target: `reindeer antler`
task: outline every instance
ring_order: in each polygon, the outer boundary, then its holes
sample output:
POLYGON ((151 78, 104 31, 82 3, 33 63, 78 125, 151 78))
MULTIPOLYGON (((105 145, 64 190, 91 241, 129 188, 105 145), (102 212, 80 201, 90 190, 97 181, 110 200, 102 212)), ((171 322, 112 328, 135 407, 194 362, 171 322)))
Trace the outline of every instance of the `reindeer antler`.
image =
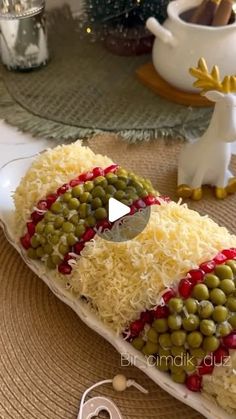
POLYGON ((194 68, 193 67, 189 69, 190 74, 197 79, 193 84, 193 86, 202 89, 202 94, 210 90, 215 90, 226 93, 236 92, 236 76, 225 76, 222 82, 220 79, 220 74, 218 66, 214 65, 210 74, 206 62, 204 58, 200 58, 198 62, 198 67, 194 68))

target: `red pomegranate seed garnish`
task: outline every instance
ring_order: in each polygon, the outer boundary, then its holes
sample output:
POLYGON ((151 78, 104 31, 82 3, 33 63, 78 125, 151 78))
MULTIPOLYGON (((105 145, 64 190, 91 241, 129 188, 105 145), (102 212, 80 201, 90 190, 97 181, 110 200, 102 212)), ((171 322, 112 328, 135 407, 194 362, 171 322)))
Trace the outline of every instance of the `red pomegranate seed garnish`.
POLYGON ((31 214, 31 218, 34 223, 37 223, 43 219, 44 215, 45 214, 40 213, 42 212, 35 211, 31 214))
POLYGON ((108 167, 104 169, 104 174, 110 173, 114 173, 119 167, 118 165, 114 164, 112 165, 111 165, 108 167))
POLYGON ((93 172, 93 177, 104 176, 104 170, 100 167, 95 167, 92 172, 93 172))
POLYGON ((80 184, 82 184, 82 181, 78 178, 76 179, 74 179, 69 182, 69 185, 72 187, 74 187, 80 184))
POLYGON ((50 209, 51 205, 55 202, 58 196, 56 195, 58 194, 51 194, 47 196, 46 199, 47 204, 47 208, 50 209))
POLYGON ((167 290, 162 296, 163 301, 166 303, 168 303, 171 298, 176 296, 176 292, 171 288, 167 290))
POLYGON ((169 308, 166 306, 160 306, 162 305, 158 306, 157 305, 156 309, 154 309, 153 313, 155 318, 167 318, 169 314, 169 308))
POLYGON ((142 200, 144 199, 138 199, 138 200, 133 203, 133 204, 137 209, 141 209, 146 207, 146 205, 144 201, 142 200))
POLYGON ((58 187, 57 192, 58 196, 64 194, 70 187, 70 185, 69 184, 66 184, 62 185, 59 189, 58 187))
POLYGON ((144 323, 151 324, 153 321, 154 314, 153 311, 144 311, 146 312, 142 312, 140 316, 140 320, 144 323))
POLYGON ((236 248, 229 248, 231 249, 226 249, 222 251, 222 253, 225 257, 226 256, 227 259, 232 259, 236 257, 236 248))
POLYGON ((214 357, 214 362, 217 363, 222 363, 222 359, 223 360, 229 356, 229 350, 225 347, 220 346, 214 353, 213 355, 214 357))
POLYGON ((200 269, 201 269, 206 273, 211 273, 215 268, 216 264, 214 260, 210 261, 208 261, 203 263, 200 265, 200 269))
POLYGON ((198 367, 198 372, 200 375, 204 375, 211 374, 213 372, 214 366, 214 358, 212 357, 205 357, 201 362, 198 367), (208 361, 209 359, 209 363, 208 361))
POLYGON ((85 242, 89 241, 94 237, 96 233, 93 229, 94 228, 90 228, 86 230, 82 237, 82 240, 85 242))
POLYGON ((143 200, 147 206, 150 206, 156 204, 154 203, 158 203, 156 201, 156 197, 152 196, 147 196, 143 198, 143 200))
POLYGON ((35 231, 35 224, 32 222, 27 222, 27 228, 28 232, 31 237, 34 235, 35 231))
POLYGON ((159 197, 161 198, 159 199, 166 201, 164 202, 169 202, 167 203, 171 202, 171 198, 169 196, 163 195, 159 197))
POLYGON ((193 375, 189 375, 186 380, 186 385, 188 389, 194 392, 199 392, 201 389, 202 377, 196 374, 191 374, 193 375))
POLYGON ((217 263, 215 264, 223 264, 227 259, 227 258, 223 253, 219 252, 213 260, 217 263))
POLYGON ((83 249, 85 245, 84 242, 79 242, 74 245, 74 249, 75 253, 79 255, 83 249))
POLYGON ((68 262, 70 260, 75 260, 76 258, 76 256, 71 254, 70 252, 66 254, 65 254, 64 258, 64 262, 68 262))
POLYGON ((40 210, 45 210, 45 212, 48 208, 48 204, 46 200, 40 200, 37 205, 37 208, 40 210))
POLYGON ((72 269, 72 268, 68 263, 64 262, 62 262, 58 267, 58 271, 63 274, 65 275, 69 275, 71 273, 72 269))
POLYGON ((130 325, 130 330, 132 337, 134 337, 138 336, 143 329, 144 328, 144 324, 141 320, 137 320, 133 322, 130 325))
POLYGON ((93 177, 94 177, 92 172, 85 172, 87 173, 83 173, 79 176, 79 180, 82 182, 83 182, 93 179, 93 177))
POLYGON ((130 210, 129 215, 134 215, 132 214, 136 213, 137 209, 135 206, 135 205, 132 204, 130 207, 130 210))
POLYGON ((97 224, 97 228, 101 228, 103 232, 105 229, 110 229, 111 227, 111 223, 107 220, 102 220, 97 224))
POLYGON ((233 332, 228 335, 224 337, 223 338, 222 340, 224 345, 228 348, 231 349, 236 349, 236 332, 233 332))
POLYGON ((20 241, 22 245, 26 250, 30 248, 31 246, 31 237, 29 233, 27 233, 22 237, 21 236, 20 241))
POLYGON ((193 288, 194 285, 189 278, 182 278, 179 284, 178 290, 180 294, 184 299, 188 298, 191 294, 191 292, 193 288))
POLYGON ((195 285, 195 284, 203 282, 204 278, 204 271, 200 269, 193 269, 189 271, 190 279, 191 282, 195 285))

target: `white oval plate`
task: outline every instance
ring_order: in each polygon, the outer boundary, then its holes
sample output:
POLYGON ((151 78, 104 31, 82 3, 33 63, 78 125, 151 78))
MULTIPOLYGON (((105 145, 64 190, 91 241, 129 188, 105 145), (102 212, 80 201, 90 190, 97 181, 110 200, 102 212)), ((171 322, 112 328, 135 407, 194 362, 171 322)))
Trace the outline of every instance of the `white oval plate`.
POLYGON ((124 341, 121 337, 117 336, 107 327, 92 313, 88 309, 83 301, 77 299, 55 282, 51 276, 46 274, 42 263, 28 259, 23 251, 14 235, 13 223, 14 205, 12 198, 12 194, 34 159, 34 155, 33 157, 23 158, 11 161, 2 167, 0 171, 0 224, 3 228, 7 239, 15 248, 32 271, 42 279, 56 296, 75 311, 82 321, 112 344, 120 354, 126 355, 130 362, 140 369, 164 390, 180 401, 192 407, 209 419, 234 419, 235 415, 230 415, 220 408, 216 403, 205 398, 199 393, 195 393, 188 391, 184 385, 178 384, 173 382, 167 373, 161 372, 154 367, 147 365, 144 356, 137 351, 128 343, 124 341))

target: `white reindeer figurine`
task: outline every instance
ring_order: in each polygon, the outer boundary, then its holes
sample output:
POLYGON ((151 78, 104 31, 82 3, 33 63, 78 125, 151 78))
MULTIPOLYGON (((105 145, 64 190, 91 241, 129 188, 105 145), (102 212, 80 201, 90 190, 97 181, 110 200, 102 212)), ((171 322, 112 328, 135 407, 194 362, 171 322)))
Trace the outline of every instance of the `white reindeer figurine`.
POLYGON ((202 94, 215 103, 214 111, 209 126, 203 136, 192 143, 186 144, 180 153, 178 168, 178 187, 177 192, 178 196, 195 200, 200 200, 202 197, 202 185, 214 186, 215 196, 219 199, 224 199, 229 194, 236 193, 236 179, 229 170, 229 166, 231 158, 231 143, 236 140, 236 76, 227 76, 221 81, 218 67, 214 66, 210 74, 205 60, 201 58, 198 63, 198 68, 190 68, 190 74, 198 80, 194 82, 194 86, 202 89, 202 94))

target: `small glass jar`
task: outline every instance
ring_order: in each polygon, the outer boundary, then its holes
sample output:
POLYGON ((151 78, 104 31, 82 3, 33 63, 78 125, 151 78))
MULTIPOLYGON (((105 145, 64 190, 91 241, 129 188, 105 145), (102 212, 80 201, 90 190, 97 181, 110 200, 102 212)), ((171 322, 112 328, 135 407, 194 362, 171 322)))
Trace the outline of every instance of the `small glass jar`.
POLYGON ((47 39, 47 34, 45 22, 45 3, 41 0, 0 0, 0 38, 1 58, 3 63, 8 69, 13 70, 26 71, 46 65, 48 61, 49 57, 47 39))

